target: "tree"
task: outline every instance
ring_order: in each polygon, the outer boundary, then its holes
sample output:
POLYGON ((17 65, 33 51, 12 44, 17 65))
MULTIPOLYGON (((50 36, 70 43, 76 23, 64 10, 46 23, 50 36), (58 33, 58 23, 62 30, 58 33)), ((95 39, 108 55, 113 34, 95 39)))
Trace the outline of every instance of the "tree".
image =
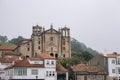
POLYGON ((22 41, 24 38, 22 36, 18 36, 18 38, 14 38, 9 41, 9 43, 10 43, 14 44, 18 46, 21 40, 22 41))
POLYGON ((1 36, 0 34, 0 42, 4 42, 3 43, 7 42, 8 39, 7 36, 1 36))
POLYGON ((99 54, 98 53, 98 52, 92 49, 87 47, 84 43, 80 42, 74 38, 72 38, 71 43, 71 50, 74 52, 82 52, 86 51, 93 55, 99 54))

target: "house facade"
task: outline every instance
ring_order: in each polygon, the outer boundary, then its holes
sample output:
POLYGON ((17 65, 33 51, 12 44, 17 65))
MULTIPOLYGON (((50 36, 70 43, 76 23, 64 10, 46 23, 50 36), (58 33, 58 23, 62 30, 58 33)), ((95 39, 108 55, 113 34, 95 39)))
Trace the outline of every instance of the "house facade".
POLYGON ((108 61, 107 57, 102 54, 96 54, 90 61, 89 59, 88 65, 95 66, 99 66, 103 67, 106 72, 108 73, 108 61))
POLYGON ((108 68, 109 76, 109 80, 120 80, 120 54, 114 53, 112 54, 107 54, 108 60, 108 68))
POLYGON ((13 53, 14 51, 17 46, 0 46, 0 57, 4 57, 4 53, 13 53))
POLYGON ((60 78, 61 80, 61 78, 67 80, 68 80, 68 72, 64 67, 59 64, 56 64, 56 60, 53 56, 52 58, 49 54, 42 53, 39 58, 31 58, 25 57, 21 60, 18 62, 13 64, 12 66, 5 68, 5 79, 7 80, 11 79, 9 80, 37 80, 35 79, 40 80, 58 80, 60 78), (58 74, 64 74, 65 77, 61 77, 61 76, 59 77, 58 74), (62 73, 59 73, 60 72, 62 73))
POLYGON ((70 29, 66 27, 62 28, 58 30, 55 30, 51 24, 50 29, 46 30, 45 29, 45 28, 38 25, 34 26, 33 26, 31 38, 30 39, 26 39, 22 41, 21 42, 19 46, 15 49, 16 52, 22 54, 24 56, 34 57, 38 55, 36 53, 40 52, 41 53, 47 53, 54 57, 58 58, 61 57, 66 58, 70 58, 71 56, 71 46, 70 29))
POLYGON ((91 66, 87 64, 79 64, 77 65, 76 65, 73 69, 75 77, 75 80, 107 80, 107 74, 103 68, 99 66, 91 66))

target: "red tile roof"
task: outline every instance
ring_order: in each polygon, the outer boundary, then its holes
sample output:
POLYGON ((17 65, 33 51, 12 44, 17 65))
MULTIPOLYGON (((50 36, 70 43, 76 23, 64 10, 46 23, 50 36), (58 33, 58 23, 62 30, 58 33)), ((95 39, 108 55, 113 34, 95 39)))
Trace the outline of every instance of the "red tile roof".
POLYGON ((43 59, 40 58, 28 58, 32 61, 39 61, 43 59))
POLYGON ((42 64, 30 64, 28 60, 28 58, 22 58, 24 59, 19 62, 13 65, 12 67, 44 67, 44 65, 42 64))
POLYGON ((67 69, 65 68, 60 64, 56 64, 56 69, 59 73, 59 71, 62 72, 67 72, 67 69))
POLYGON ((119 56, 120 56, 120 54, 107 54, 107 57, 110 58, 115 58, 119 56))
POLYGON ((13 50, 18 46, 0 46, 0 50, 13 50))
POLYGON ((37 53, 41 55, 39 56, 44 59, 56 59, 50 55, 51 54, 43 53, 37 53))
POLYGON ((95 74, 93 73, 97 74, 95 73, 102 74, 106 73, 102 67, 98 66, 92 66, 85 64, 79 64, 77 65, 73 68, 73 71, 78 72, 83 74, 87 73, 85 74, 90 73, 92 73, 95 74))
POLYGON ((3 63, 12 63, 13 61, 17 62, 20 61, 19 58, 0 58, 0 62, 3 63))
POLYGON ((2 55, 13 55, 18 56, 18 54, 14 52, 10 51, 6 51, 8 52, 2 52, 2 55))

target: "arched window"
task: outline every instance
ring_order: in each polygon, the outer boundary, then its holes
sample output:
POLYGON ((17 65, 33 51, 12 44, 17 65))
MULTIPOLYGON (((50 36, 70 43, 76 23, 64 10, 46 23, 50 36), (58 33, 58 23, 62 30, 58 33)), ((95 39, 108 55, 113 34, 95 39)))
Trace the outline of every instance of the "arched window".
POLYGON ((58 58, 58 54, 56 52, 55 57, 56 58, 58 58))
POLYGON ((51 56, 54 56, 53 53, 50 53, 51 56))

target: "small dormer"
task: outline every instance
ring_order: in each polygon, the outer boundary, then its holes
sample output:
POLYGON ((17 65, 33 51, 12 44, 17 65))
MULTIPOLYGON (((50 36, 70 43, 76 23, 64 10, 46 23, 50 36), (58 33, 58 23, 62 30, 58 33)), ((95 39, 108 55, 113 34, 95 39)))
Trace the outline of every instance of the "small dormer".
POLYGON ((44 59, 44 66, 47 67, 56 67, 56 59, 50 55, 45 53, 41 53, 43 54, 40 54, 40 57, 44 59))
POLYGON ((43 64, 43 60, 39 58, 29 58, 28 60, 30 64, 43 64))

